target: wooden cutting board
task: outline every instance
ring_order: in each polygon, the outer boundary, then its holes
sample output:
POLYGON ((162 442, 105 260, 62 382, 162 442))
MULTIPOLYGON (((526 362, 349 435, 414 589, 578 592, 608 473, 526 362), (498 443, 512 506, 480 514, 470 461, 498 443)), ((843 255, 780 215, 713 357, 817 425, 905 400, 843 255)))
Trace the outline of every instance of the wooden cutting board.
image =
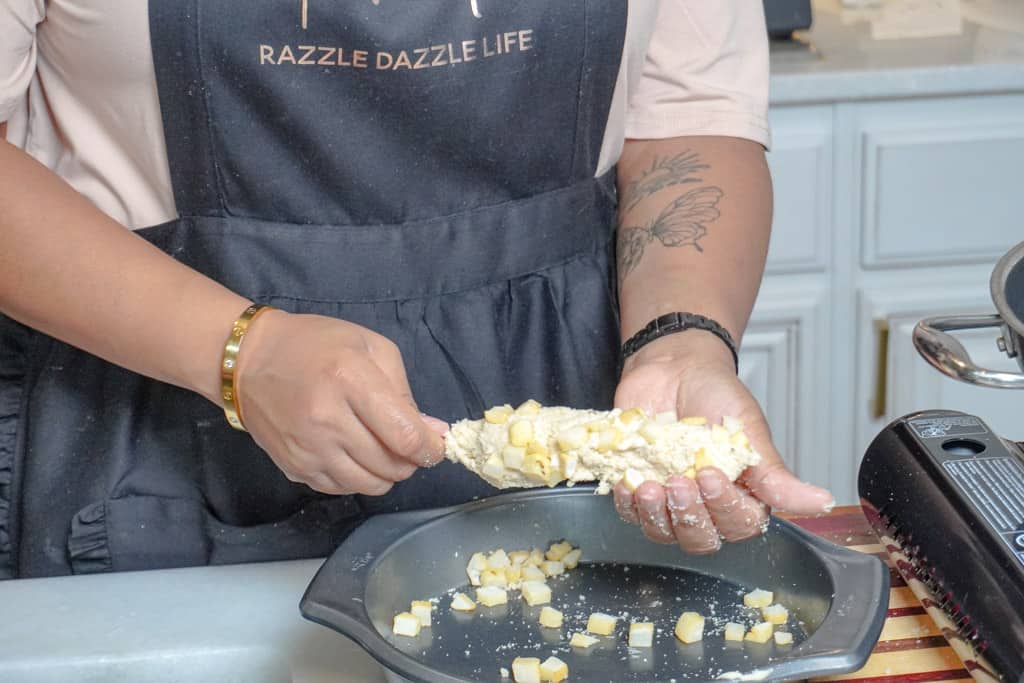
POLYGON ((845 681, 853 683, 923 683, 933 681, 955 681, 970 683, 975 682, 959 657, 901 575, 895 570, 887 552, 857 506, 838 507, 825 517, 813 518, 780 515, 803 528, 832 542, 860 552, 876 555, 890 566, 891 589, 887 617, 878 642, 865 666, 858 672, 813 680, 818 681, 845 681))

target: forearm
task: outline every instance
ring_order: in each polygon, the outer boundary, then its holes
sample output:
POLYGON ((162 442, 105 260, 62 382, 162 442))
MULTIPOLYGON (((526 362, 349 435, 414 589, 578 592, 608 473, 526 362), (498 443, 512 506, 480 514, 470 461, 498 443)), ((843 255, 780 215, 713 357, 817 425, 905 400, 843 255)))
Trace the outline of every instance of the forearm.
POLYGON ((14 319, 134 371, 202 393, 211 400, 219 400, 219 358, 232 321, 248 305, 246 300, 183 265, 105 215, 54 174, 20 150, 0 139, 0 288, 0 310, 14 319))
POLYGON ((770 233, 772 195, 770 179, 762 147, 751 141, 725 137, 689 137, 664 140, 627 140, 618 168, 620 206, 617 252, 622 339, 628 338, 657 316, 676 311, 699 313, 717 320, 739 341, 747 323, 761 281, 770 233))

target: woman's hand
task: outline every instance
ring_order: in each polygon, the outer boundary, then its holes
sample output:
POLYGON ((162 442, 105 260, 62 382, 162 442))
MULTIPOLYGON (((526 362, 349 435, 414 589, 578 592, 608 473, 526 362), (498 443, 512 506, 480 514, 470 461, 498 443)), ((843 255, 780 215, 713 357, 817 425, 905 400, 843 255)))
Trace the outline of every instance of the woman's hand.
POLYGON ((695 481, 684 476, 672 477, 666 486, 647 481, 631 494, 621 482, 614 490, 615 505, 624 520, 639 524, 648 538, 659 543, 677 543, 686 551, 698 554, 716 552, 723 541, 736 541, 759 535, 766 527, 770 506, 799 514, 824 514, 835 504, 829 491, 801 481, 788 471, 772 443, 769 428, 755 398, 735 374, 734 361, 726 346, 711 334, 689 330, 653 341, 627 360, 615 398, 617 408, 642 407, 651 412, 674 410, 681 416, 704 416, 717 423, 724 415, 740 418, 755 450, 761 455, 761 463, 745 471, 734 485, 716 467, 699 470, 695 481))
POLYGON ((442 421, 422 415, 415 406, 399 350, 390 340, 358 325, 322 316, 291 314, 275 310, 264 313, 254 322, 240 348, 237 384, 241 410, 247 430, 289 479, 325 493, 383 495, 397 482, 409 478, 418 467, 435 465, 443 458, 444 448, 441 434, 448 428, 442 421))

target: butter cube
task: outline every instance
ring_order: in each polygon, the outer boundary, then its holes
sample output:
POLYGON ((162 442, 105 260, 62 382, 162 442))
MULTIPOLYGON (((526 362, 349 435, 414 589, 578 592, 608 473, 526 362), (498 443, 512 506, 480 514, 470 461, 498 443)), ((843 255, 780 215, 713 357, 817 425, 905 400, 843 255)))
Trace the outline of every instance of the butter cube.
POLYGON ((410 611, 420 622, 422 627, 431 627, 431 616, 433 608, 433 604, 428 601, 412 601, 410 611))
POLYGON ((512 565, 523 565, 529 558, 530 552, 526 550, 516 550, 508 553, 509 558, 512 565))
POLYGON ((774 596, 773 592, 760 589, 756 589, 743 596, 743 602, 747 607, 760 608, 769 606, 773 601, 774 596))
POLYGON ((625 473, 622 480, 626 488, 631 492, 635 492, 646 479, 645 475, 636 469, 628 468, 625 473))
POLYGON ((486 606, 491 607, 504 604, 507 604, 507 591, 503 588, 496 586, 484 586, 476 589, 477 601, 486 606))
POLYGON ((535 565, 529 564, 522 567, 521 575, 522 581, 539 581, 543 582, 547 577, 545 573, 535 565))
POLYGON ((421 628, 421 622, 417 617, 408 612, 403 612, 396 615, 393 622, 393 633, 400 636, 415 637, 419 635, 421 628))
POLYGON ((487 569, 482 572, 480 576, 480 584, 483 586, 493 586, 506 587, 508 582, 506 575, 504 570, 492 569, 487 569))
POLYGON ((589 648, 599 642, 598 638, 582 633, 578 632, 573 634, 570 640, 570 646, 577 647, 585 649, 589 648))
POLYGON ((628 645, 631 647, 652 647, 654 632, 654 624, 650 622, 634 622, 630 624, 628 638, 628 645))
POLYGON ((727 641, 743 641, 746 629, 743 624, 733 622, 729 622, 725 624, 724 633, 724 639, 727 641))
POLYGON ((501 481, 507 472, 503 461, 500 456, 495 455, 488 459, 482 467, 481 474, 493 480, 501 481))
POLYGON ((542 681, 553 683, 559 683, 568 677, 568 667, 566 663, 556 657, 551 656, 540 665, 540 673, 542 681))
POLYGON ((783 646, 787 646, 792 645, 793 641, 793 637, 791 633, 782 631, 776 631, 773 635, 776 645, 783 646))
POLYGON ((529 563, 539 567, 545 560, 544 552, 539 548, 533 548, 530 552, 529 563))
POLYGON ((547 577, 562 575, 565 570, 565 565, 559 561, 546 560, 541 565, 541 569, 547 577))
POLYGON ((616 626, 617 618, 611 615, 603 613, 594 613, 589 616, 587 624, 587 631, 600 635, 608 636, 612 634, 616 626))
POLYGON ((468 596, 464 593, 459 592, 454 595, 450 606, 452 610, 467 612, 474 611, 476 608, 476 603, 468 596))
POLYGON ((487 559, 487 565, 489 569, 504 569, 511 565, 509 557, 503 549, 499 549, 491 553, 491 554, 487 559))
POLYGON ((526 447, 520 446, 506 445, 502 451, 502 460, 505 467, 514 470, 522 470, 523 465, 526 454, 526 447))
POLYGON ((551 590, 546 583, 535 581, 525 581, 521 587, 521 593, 523 598, 529 606, 534 606, 549 603, 552 595, 551 590))
POLYGON ((529 420, 519 420, 512 423, 509 429, 509 442, 512 446, 525 447, 531 443, 534 434, 533 425, 529 420))
POLYGON ((506 404, 506 405, 494 407, 484 411, 484 418, 486 422, 493 424, 504 424, 513 411, 512 407, 506 404))
POLYGON ((545 554, 546 560, 551 561, 561 561, 567 554, 573 550, 572 544, 563 541, 561 542, 552 544, 545 554))
POLYGON ((522 575, 522 566, 513 564, 504 570, 506 580, 509 585, 515 584, 521 581, 522 575))
POLYGON ((681 642, 689 644, 702 640, 705 622, 705 618, 697 613, 693 612, 684 612, 677 621, 674 632, 676 636, 681 642))
POLYGON ((566 569, 574 569, 578 566, 582 553, 581 549, 577 548, 567 553, 561 560, 566 569))
POLYGON ((788 619, 788 610, 783 606, 779 604, 775 604, 760 608, 763 620, 777 625, 786 623, 788 619))
POLYGON ((512 670, 513 680, 517 683, 541 683, 540 662, 540 658, 517 657, 512 664, 512 670))
POLYGON ((537 401, 533 399, 528 399, 521 404, 515 409, 515 413, 519 415, 534 415, 538 414, 542 405, 537 401))
POLYGON ((750 629, 745 636, 745 640, 760 643, 767 643, 772 636, 773 626, 770 622, 759 622, 750 629))
POLYGON ((546 628, 561 628, 563 621, 563 615, 560 611, 549 606, 546 606, 542 608, 539 619, 539 623, 546 628))

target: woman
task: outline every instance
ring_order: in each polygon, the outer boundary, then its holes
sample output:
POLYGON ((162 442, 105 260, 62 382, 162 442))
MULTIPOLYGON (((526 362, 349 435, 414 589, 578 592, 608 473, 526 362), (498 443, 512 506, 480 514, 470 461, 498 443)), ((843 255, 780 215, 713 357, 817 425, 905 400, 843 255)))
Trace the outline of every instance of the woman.
POLYGON ((747 0, 725 3, 517 2, 255 0, 240 8, 224 0, 140 3, 16 0, 0 8, 0 120, 9 143, 0 148, 0 363, 0 576, 32 576, 326 555, 360 519, 376 512, 455 503, 494 491, 442 459, 444 422, 481 413, 488 405, 527 399, 584 407, 633 406, 743 419, 765 461, 734 486, 716 470, 615 495, 620 512, 653 539, 700 553, 760 532, 768 504, 810 514, 832 505, 829 493, 796 480, 782 465, 756 403, 736 376, 731 339, 740 339, 761 278, 770 222, 770 186, 765 162, 767 53, 760 4, 747 0), (619 344, 665 313, 704 315, 637 338, 619 376, 619 344), (224 341, 235 327, 246 328, 236 359, 224 341), (249 431, 232 430, 223 418, 225 412, 249 431))

